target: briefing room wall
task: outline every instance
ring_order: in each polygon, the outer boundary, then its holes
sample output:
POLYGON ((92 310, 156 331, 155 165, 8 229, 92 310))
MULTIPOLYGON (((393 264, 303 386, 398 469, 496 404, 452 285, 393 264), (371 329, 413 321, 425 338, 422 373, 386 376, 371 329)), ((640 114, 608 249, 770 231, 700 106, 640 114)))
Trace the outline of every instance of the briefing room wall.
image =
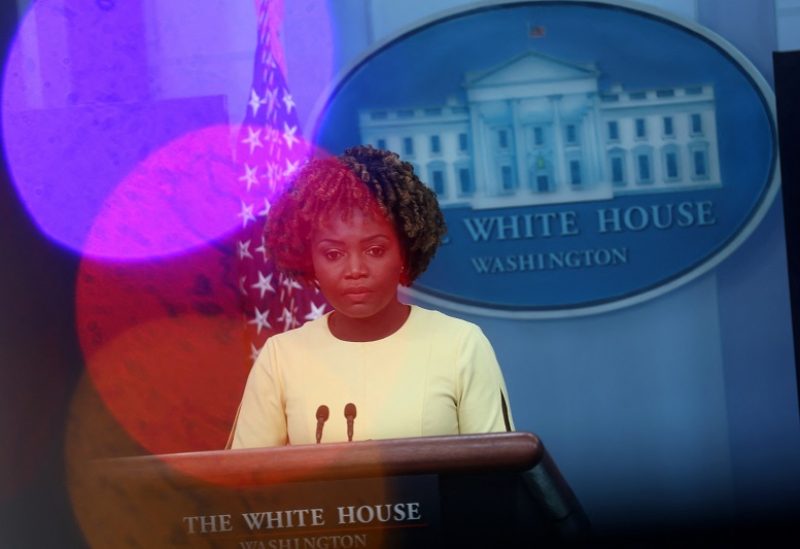
MULTIPOLYGON (((752 501, 797 502, 798 411, 780 200, 776 200, 756 230, 738 250, 707 274, 679 288, 645 302, 607 313, 554 320, 508 320, 448 311, 478 323, 492 340, 506 375, 517 427, 538 433, 544 439, 594 519, 601 527, 621 520, 681 517, 686 520, 755 509, 752 501)), ((776 17, 787 13, 770 2, 739 0, 733 10, 730 2, 665 0, 627 4, 653 7, 696 22, 717 33, 741 50, 767 79, 771 81, 771 51, 779 46, 776 17)), ((429 18, 439 11, 470 6, 471 2, 443 1, 335 3, 338 64, 344 69, 365 53, 364 43, 378 43, 429 18), (366 27, 350 26, 347 21, 370 21, 366 27)))

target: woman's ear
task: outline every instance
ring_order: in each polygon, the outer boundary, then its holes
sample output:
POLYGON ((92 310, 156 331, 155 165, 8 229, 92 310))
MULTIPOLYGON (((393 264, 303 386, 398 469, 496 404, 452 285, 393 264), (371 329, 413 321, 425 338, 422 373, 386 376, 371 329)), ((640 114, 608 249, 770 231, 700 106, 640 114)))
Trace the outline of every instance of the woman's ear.
POLYGON ((401 266, 399 278, 399 281, 402 286, 408 287, 411 283, 409 273, 405 263, 401 266))

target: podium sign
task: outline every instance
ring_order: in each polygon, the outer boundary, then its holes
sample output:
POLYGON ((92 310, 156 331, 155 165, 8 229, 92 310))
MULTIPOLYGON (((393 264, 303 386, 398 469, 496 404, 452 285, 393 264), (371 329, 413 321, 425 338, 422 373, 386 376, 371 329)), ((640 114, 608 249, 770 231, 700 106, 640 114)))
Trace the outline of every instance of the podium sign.
POLYGON ((115 502, 128 524, 126 530, 141 547, 228 547, 260 549, 435 547, 440 537, 438 483, 435 475, 337 480, 280 484, 236 489, 199 483, 190 486, 182 482, 168 486, 163 479, 131 483, 117 480, 109 483, 122 498, 115 502), (180 493, 167 493, 177 488, 180 493))
POLYGON ((91 532, 90 543, 150 547, 227 547, 267 549, 437 547, 480 540, 508 545, 517 538, 551 537, 551 520, 563 521, 575 507, 555 507, 545 502, 549 493, 563 493, 564 484, 520 480, 545 464, 557 473, 537 438, 525 432, 487 435, 439 437, 165 455, 99 460, 88 465, 83 476, 94 496, 91 523, 83 526, 91 532))

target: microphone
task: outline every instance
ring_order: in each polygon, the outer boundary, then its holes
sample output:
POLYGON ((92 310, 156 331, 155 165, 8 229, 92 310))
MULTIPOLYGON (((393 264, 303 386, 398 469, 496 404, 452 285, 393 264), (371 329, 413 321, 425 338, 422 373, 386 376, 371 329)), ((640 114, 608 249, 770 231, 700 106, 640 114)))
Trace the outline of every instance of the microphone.
POLYGON ((354 420, 356 416, 356 406, 352 403, 347 403, 344 409, 344 414, 347 421, 347 428, 348 442, 352 441, 353 435, 353 426, 354 420))
POLYGON ((316 443, 319 444, 321 440, 322 436, 323 429, 324 423, 328 420, 329 416, 329 408, 325 405, 320 405, 317 410, 316 413, 317 424, 316 429, 316 443))

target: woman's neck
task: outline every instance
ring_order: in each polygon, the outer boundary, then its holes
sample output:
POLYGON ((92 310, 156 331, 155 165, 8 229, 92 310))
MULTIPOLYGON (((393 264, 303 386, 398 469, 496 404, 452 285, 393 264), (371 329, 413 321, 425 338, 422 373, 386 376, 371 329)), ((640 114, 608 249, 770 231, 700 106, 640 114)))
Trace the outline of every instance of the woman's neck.
POLYGON ((410 306, 394 301, 377 314, 366 318, 356 318, 348 317, 335 311, 328 317, 328 327, 333 336, 341 340, 355 342, 364 342, 380 340, 391 335, 400 329, 406 321, 410 314, 410 306))

